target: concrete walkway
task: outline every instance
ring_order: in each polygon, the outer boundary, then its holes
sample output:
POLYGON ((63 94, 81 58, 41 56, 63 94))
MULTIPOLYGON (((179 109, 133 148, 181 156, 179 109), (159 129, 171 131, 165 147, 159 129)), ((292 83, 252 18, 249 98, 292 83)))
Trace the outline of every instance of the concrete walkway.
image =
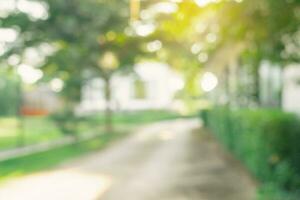
POLYGON ((101 152, 97 152, 64 164, 50 171, 34 174, 15 180, 6 183, 0 187, 0 199, 9 200, 91 200, 97 199, 102 200, 253 200, 255 193, 255 185, 248 175, 236 162, 224 155, 216 141, 206 134, 195 131, 199 126, 199 122, 195 120, 174 120, 154 124, 144 127, 128 138, 112 146, 101 152))

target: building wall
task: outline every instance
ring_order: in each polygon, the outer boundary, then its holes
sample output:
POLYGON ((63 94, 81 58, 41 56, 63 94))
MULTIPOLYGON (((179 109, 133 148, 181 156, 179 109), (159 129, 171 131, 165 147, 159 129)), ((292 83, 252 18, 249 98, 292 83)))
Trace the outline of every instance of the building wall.
MULTIPOLYGON (((111 82, 112 92, 112 100, 110 103, 111 108, 118 110, 134 110, 157 109, 170 109, 172 106, 173 99, 177 91, 183 87, 183 81, 180 76, 170 69, 167 65, 154 63, 146 63, 135 66, 135 74, 118 74, 113 77, 111 82), (137 95, 136 86, 137 81, 141 82, 143 86, 144 98, 142 98, 137 95)), ((82 101, 79 109, 83 112, 96 111, 105 109, 106 103, 104 97, 104 82, 99 78, 91 81, 83 87, 82 94, 82 101)))
POLYGON ((23 91, 23 103, 22 107, 23 107, 30 110, 42 110, 46 111, 50 113, 54 112, 60 109, 62 105, 61 101, 58 97, 55 92, 54 92, 46 85, 39 85, 36 87, 32 88, 28 90, 23 91))
POLYGON ((289 112, 293 112, 299 114, 300 114, 300 65, 290 65, 284 69, 284 73, 283 94, 282 105, 284 110, 289 112))
POLYGON ((281 103, 282 93, 281 95, 282 90, 283 78, 282 69, 280 66, 274 65, 270 63, 265 61, 266 62, 263 62, 260 68, 260 100, 262 105, 266 107, 273 107, 278 108, 276 107, 281 107, 281 103))

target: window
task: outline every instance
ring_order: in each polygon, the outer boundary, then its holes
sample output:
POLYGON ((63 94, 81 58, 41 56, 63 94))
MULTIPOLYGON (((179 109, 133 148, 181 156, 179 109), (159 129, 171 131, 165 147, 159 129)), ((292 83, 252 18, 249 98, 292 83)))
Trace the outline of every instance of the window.
POLYGON ((137 99, 144 99, 146 98, 146 94, 145 83, 143 81, 139 80, 135 80, 134 83, 134 97, 137 99))

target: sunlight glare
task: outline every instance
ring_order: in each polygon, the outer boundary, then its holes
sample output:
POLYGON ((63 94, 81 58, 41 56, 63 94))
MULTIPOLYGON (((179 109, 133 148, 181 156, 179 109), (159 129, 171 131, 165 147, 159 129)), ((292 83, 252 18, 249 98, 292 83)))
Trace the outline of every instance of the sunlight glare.
POLYGON ((176 3, 164 2, 160 2, 162 3, 158 3, 153 6, 152 9, 154 9, 156 12, 170 14, 176 12, 178 9, 178 7, 176 3))
POLYGON ((207 42, 212 43, 216 42, 217 40, 217 35, 214 33, 210 33, 208 34, 207 34, 206 38, 207 42))
POLYGON ((143 37, 145 37, 151 34, 155 31, 155 25, 151 23, 146 24, 140 23, 135 23, 133 26, 137 35, 143 37))
POLYGON ((119 64, 119 62, 118 58, 113 52, 109 51, 107 52, 105 52, 103 56, 99 59, 98 63, 99 67, 105 70, 113 70, 117 68, 118 68, 119 64))
POLYGON ((200 7, 204 7, 209 4, 213 2, 212 0, 195 0, 196 4, 200 7))
POLYGON ((41 70, 33 68, 33 67, 28 65, 22 64, 18 67, 18 73, 21 77, 24 82, 28 84, 33 84, 43 77, 43 72, 41 70))
POLYGON ((175 78, 171 79, 171 82, 174 89, 176 91, 182 90, 185 86, 185 84, 183 80, 179 78, 175 78))
POLYGON ((31 1, 25 0, 19 0, 17 6, 18 10, 27 14, 34 20, 39 19, 47 19, 48 15, 48 10, 46 5, 42 3, 38 2, 31 1))
POLYGON ((0 1, 0 17, 3 17, 4 18, 8 16, 15 8, 15 2, 11 0, 2 1, 4 0, 0 1))
POLYGON ((13 42, 17 39, 18 35, 18 33, 15 29, 9 28, 0 28, 0 42, 13 42))
POLYGON ((211 90, 215 89, 218 84, 218 80, 216 76, 212 73, 210 72, 205 72, 201 80, 201 89, 202 87, 203 91, 208 92, 213 91, 211 90))
POLYGON ((88 173, 75 169, 68 169, 64 170, 60 170, 30 175, 16 181, 13 180, 9 182, 3 187, 0 190, 0 199, 29 199, 34 200, 41 199, 45 200, 62 199, 70 199, 74 200, 89 199, 96 199, 102 196, 112 184, 112 178, 106 175, 98 174, 94 174, 88 173))
POLYGON ((202 63, 203 63, 207 62, 208 58, 208 54, 204 52, 201 52, 198 56, 198 60, 202 63))
POLYGON ((14 54, 10 56, 9 56, 7 60, 8 64, 12 66, 18 66, 16 65, 20 64, 21 58, 19 55, 15 54, 14 54))
POLYGON ((64 82, 60 79, 59 78, 55 78, 51 80, 50 83, 50 87, 52 91, 57 92, 61 92, 64 86, 64 82))
POLYGON ((161 49, 162 48, 162 44, 161 41, 157 40, 150 42, 147 44, 147 50, 150 52, 155 52, 161 49))
POLYGON ((202 46, 200 44, 196 43, 194 44, 193 44, 191 48, 191 52, 194 54, 196 54, 200 53, 201 49, 202 51, 202 46))

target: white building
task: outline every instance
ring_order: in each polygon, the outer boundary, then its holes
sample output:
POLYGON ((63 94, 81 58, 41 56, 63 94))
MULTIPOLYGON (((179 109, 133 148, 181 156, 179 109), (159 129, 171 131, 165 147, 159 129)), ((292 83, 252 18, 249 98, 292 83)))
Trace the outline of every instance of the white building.
POLYGON ((297 65, 291 65, 285 68, 284 71, 283 75, 284 79, 283 84, 282 106, 285 111, 293 112, 300 115, 300 66, 299 64, 297 65))
POLYGON ((48 85, 44 84, 40 84, 35 87, 33 87, 24 91, 23 92, 23 98, 22 103, 23 103, 22 107, 32 112, 40 111, 44 111, 46 113, 51 113, 61 109, 62 105, 62 101, 58 98, 57 94, 53 91, 51 89, 48 85))
POLYGON ((261 78, 260 82, 261 86, 261 95, 260 93, 262 104, 274 107, 281 107, 285 111, 295 113, 300 115, 300 65, 298 64, 290 65, 283 68, 283 69, 278 66, 271 65, 270 63, 264 62, 260 69, 260 74, 261 78))
MULTIPOLYGON (((184 82, 181 76, 164 64, 158 63, 144 63, 136 65, 134 74, 116 74, 112 79, 112 100, 109 105, 116 110, 135 110, 158 109, 173 109, 174 98, 177 92, 184 87, 184 82)), ((79 108, 79 112, 91 112, 105 109, 104 88, 104 82, 99 77, 98 79, 94 79, 84 86, 82 92, 82 100, 79 108)))

